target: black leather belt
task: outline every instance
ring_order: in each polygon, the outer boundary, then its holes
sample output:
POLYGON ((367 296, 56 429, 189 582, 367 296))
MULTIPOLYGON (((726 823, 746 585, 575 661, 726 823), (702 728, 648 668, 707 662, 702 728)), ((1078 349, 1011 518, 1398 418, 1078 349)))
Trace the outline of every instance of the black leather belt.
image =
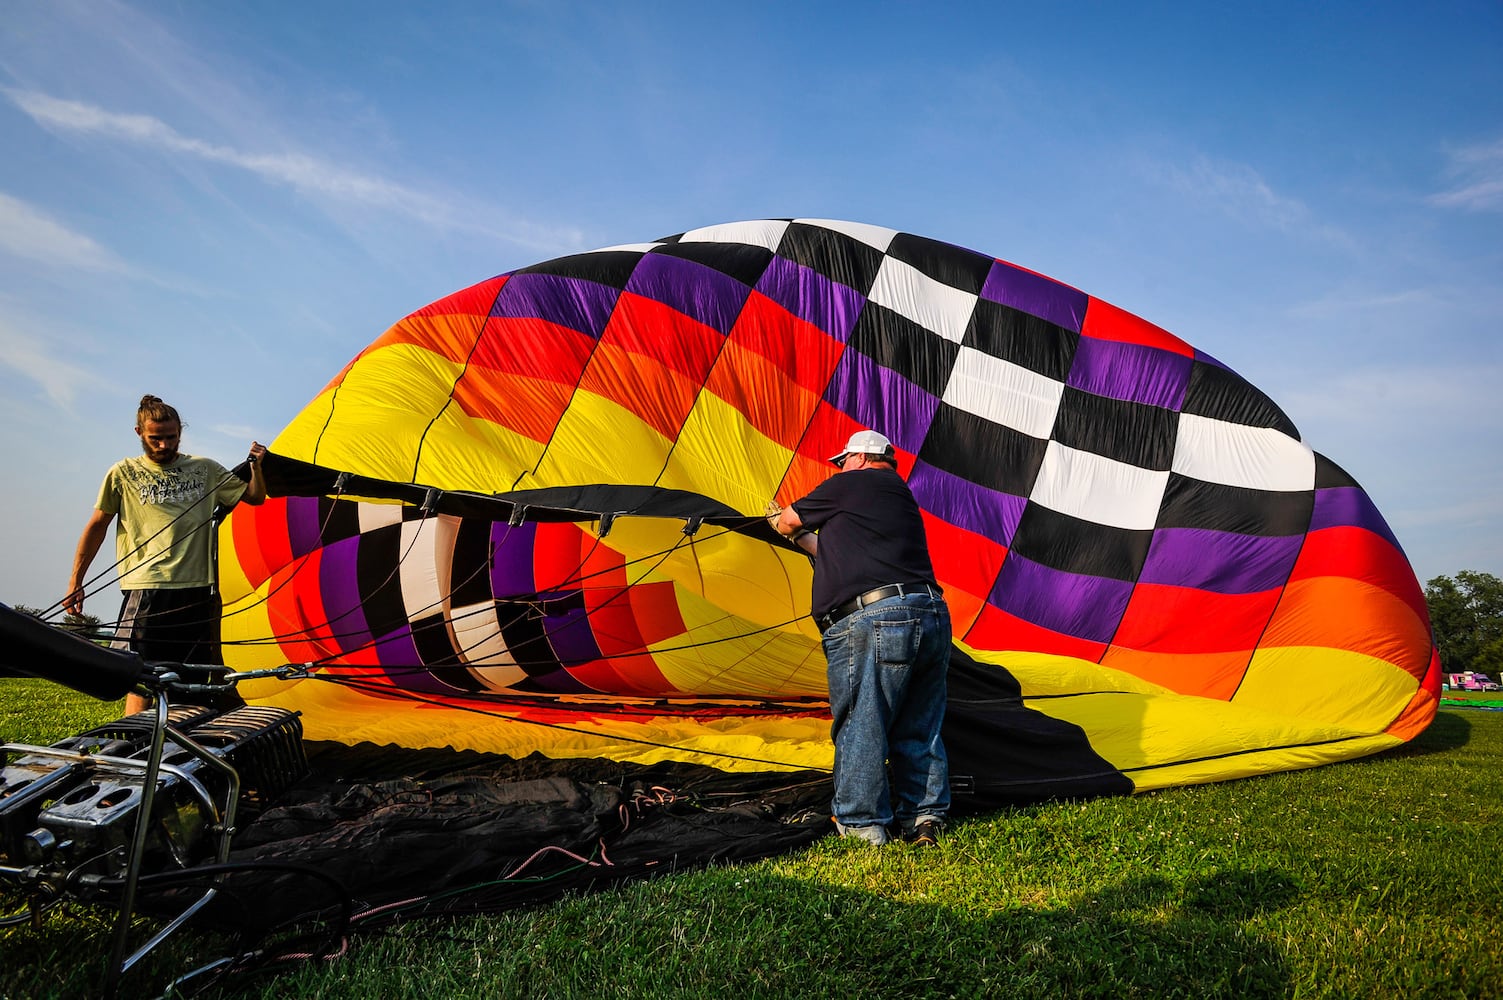
POLYGON ((889 585, 868 591, 836 607, 818 619, 817 623, 822 631, 827 630, 849 615, 879 601, 907 594, 923 593, 937 600, 943 595, 936 588, 926 583, 910 583, 889 585))

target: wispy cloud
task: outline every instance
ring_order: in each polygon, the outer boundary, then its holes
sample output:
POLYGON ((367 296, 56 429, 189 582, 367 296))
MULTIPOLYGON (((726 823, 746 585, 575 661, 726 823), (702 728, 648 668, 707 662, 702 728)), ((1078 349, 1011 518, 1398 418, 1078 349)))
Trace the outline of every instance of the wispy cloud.
POLYGON ((1215 202, 1235 214, 1245 216, 1279 228, 1289 228, 1307 223, 1309 212, 1298 200, 1278 195, 1253 168, 1242 164, 1228 163, 1217 164, 1204 157, 1198 157, 1185 167, 1171 167, 1169 175, 1181 192, 1199 199, 1215 202))
POLYGON ((1467 146, 1451 151, 1449 164, 1446 173, 1451 182, 1449 189, 1432 195, 1428 200, 1433 205, 1470 211, 1503 211, 1503 138, 1489 143, 1467 146))
POLYGON ((1289 306, 1286 311, 1292 317, 1319 319, 1350 316, 1355 313, 1374 311, 1390 311, 1398 309, 1433 309, 1441 298, 1435 289, 1414 288, 1389 292, 1377 292, 1368 294, 1333 292, 1323 297, 1289 306))
POLYGON ((271 183, 284 185, 303 193, 384 208, 435 224, 450 223, 454 213, 441 200, 381 178, 357 172, 300 152, 264 153, 246 151, 181 134, 168 124, 150 115, 114 113, 90 104, 57 98, 37 92, 7 89, 4 94, 19 108, 44 128, 125 141, 171 155, 179 155, 243 169, 271 183))
POLYGON ((1372 280, 1347 279, 1309 300, 1288 303, 1283 310, 1289 318, 1350 323, 1375 324, 1377 328, 1407 337, 1418 337, 1420 331, 1429 331, 1433 352, 1457 350, 1478 338, 1488 340, 1503 303, 1503 290, 1484 280, 1480 282, 1469 281, 1466 276, 1448 276, 1429 285, 1383 286, 1372 280))
POLYGON ((10 369, 39 386, 48 398, 64 409, 70 408, 82 391, 107 386, 109 380, 68 360, 56 346, 56 340, 42 337, 22 329, 22 324, 12 317, 0 315, 0 366, 10 369))
POLYGON ((373 208, 414 219, 437 229, 480 234, 549 252, 581 249, 585 240, 579 228, 544 225, 513 217, 478 200, 459 206, 453 199, 437 196, 370 173, 354 170, 327 159, 299 151, 269 152, 248 150, 187 135, 153 115, 114 112, 89 103, 59 98, 34 90, 7 88, 0 92, 39 125, 50 130, 129 143, 166 156, 181 157, 243 170, 271 184, 287 187, 329 208, 348 207, 373 208))
POLYGON ((1199 154, 1184 164, 1156 163, 1150 171, 1182 198, 1222 213, 1253 227, 1314 236, 1324 241, 1345 245, 1351 242, 1347 235, 1334 227, 1320 222, 1301 200, 1277 192, 1252 166, 1233 162, 1218 162, 1199 154))
POLYGON ((1396 367, 1362 366, 1279 390, 1279 399, 1302 426, 1313 420, 1331 427, 1341 426, 1361 428, 1363 439, 1403 438, 1455 442, 1467 437, 1486 445, 1485 453, 1495 452, 1500 432, 1495 416, 1496 385, 1503 376, 1503 366, 1481 358, 1475 365, 1405 365, 1396 367))
POLYGON ((129 270, 128 266, 111 252, 86 235, 75 232, 37 208, 21 200, 0 192, 0 252, 45 264, 90 271, 123 273, 129 270))

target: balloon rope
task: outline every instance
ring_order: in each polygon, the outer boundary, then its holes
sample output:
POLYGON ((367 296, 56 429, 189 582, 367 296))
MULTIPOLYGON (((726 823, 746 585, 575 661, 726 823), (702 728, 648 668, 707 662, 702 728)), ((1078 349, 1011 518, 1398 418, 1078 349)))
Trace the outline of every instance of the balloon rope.
MULTIPOLYGON (((154 540, 169 530, 206 500, 212 497, 227 483, 239 478, 229 471, 226 476, 150 536, 122 555, 113 563, 97 573, 80 585, 85 597, 94 596, 120 577, 113 578, 98 588, 88 589, 117 569, 126 561, 143 550, 154 540)), ((41 611, 39 617, 46 619, 61 608, 70 595, 64 597, 41 611)), ((176 544, 186 541, 199 531, 215 523, 210 519, 201 523, 185 535, 176 544)), ((165 557, 170 549, 162 552, 156 558, 165 557)), ((110 624, 102 621, 100 625, 111 624, 119 625, 118 620, 110 624)))

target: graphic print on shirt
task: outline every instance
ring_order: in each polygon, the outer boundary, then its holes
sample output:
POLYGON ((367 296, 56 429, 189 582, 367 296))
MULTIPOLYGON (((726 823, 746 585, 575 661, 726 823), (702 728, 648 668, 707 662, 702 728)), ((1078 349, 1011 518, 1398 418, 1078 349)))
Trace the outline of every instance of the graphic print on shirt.
POLYGON ((125 474, 140 503, 144 505, 158 505, 191 503, 203 495, 207 487, 205 470, 200 468, 189 470, 174 468, 165 469, 155 475, 134 466, 127 466, 125 474))

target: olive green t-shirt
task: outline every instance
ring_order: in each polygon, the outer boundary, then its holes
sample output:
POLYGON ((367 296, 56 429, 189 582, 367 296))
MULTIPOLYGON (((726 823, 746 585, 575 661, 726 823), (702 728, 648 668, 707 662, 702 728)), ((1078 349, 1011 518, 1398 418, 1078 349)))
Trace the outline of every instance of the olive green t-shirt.
POLYGON ((210 586, 215 583, 212 561, 212 515, 217 505, 231 507, 239 501, 248 485, 212 459, 180 454, 172 464, 161 467, 143 455, 125 459, 112 466, 104 481, 96 505, 98 510, 117 516, 116 545, 121 590, 174 589, 210 586))

